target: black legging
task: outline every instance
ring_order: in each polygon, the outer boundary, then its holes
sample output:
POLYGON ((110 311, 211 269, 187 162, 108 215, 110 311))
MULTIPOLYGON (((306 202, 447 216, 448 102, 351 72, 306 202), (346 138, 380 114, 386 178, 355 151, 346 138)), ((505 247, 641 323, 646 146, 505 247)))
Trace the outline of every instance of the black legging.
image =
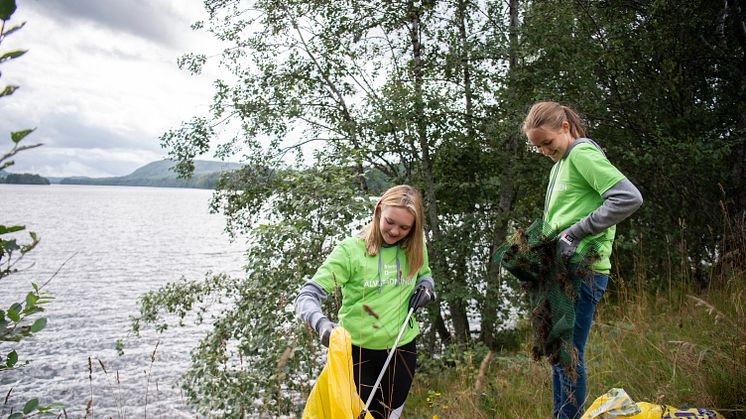
MULTIPOLYGON (((386 419, 392 411, 403 405, 407 397, 416 369, 416 339, 398 348, 394 356, 391 360, 368 410, 375 419, 386 419)), ((354 380, 363 403, 367 401, 372 387, 381 371, 388 355, 388 350, 375 350, 362 348, 352 345, 354 380)))

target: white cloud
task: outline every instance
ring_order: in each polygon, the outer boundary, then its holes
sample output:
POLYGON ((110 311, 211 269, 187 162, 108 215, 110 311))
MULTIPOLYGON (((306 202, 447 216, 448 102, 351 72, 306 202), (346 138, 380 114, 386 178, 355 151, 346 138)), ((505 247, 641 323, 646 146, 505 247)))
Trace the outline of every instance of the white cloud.
POLYGON ((54 17, 62 26, 72 27, 83 22, 111 29, 115 32, 129 33, 159 43, 168 44, 179 47, 179 38, 183 35, 181 30, 174 23, 184 26, 189 25, 200 7, 201 2, 190 1, 112 0, 47 0, 43 2, 28 3, 23 6, 39 13, 54 17))
MULTIPOLYGON (((7 138, 8 132, 34 127, 38 129, 23 142, 45 144, 45 146, 19 154, 11 171, 38 173, 45 176, 117 176, 126 174, 140 166, 165 156, 158 143, 158 137, 167 129, 175 127, 192 116, 205 114, 212 100, 212 80, 217 77, 214 71, 193 77, 177 68, 176 60, 179 55, 191 51, 215 54, 222 48, 208 33, 197 33, 188 26, 204 14, 200 0, 177 1, 87 0, 50 0, 43 2, 21 2, 12 22, 27 22, 26 26, 3 41, 0 50, 29 49, 27 55, 2 64, 2 83, 22 86, 15 94, 0 100, 0 138, 7 138)), ((0 142, 2 152, 10 148, 9 142, 0 142)))

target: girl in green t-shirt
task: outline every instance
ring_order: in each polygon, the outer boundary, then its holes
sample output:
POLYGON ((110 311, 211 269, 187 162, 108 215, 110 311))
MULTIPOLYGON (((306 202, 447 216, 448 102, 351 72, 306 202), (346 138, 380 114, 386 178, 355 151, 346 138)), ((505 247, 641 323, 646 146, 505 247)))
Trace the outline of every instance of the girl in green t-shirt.
POLYGON ((583 412, 583 405, 586 395, 586 377, 584 363, 584 348, 590 329, 595 308, 606 289, 610 267, 610 257, 615 231, 615 225, 625 219, 642 205, 642 197, 638 189, 615 167, 608 160, 598 144, 586 137, 579 116, 574 110, 555 102, 540 102, 533 105, 525 118, 522 128, 530 143, 539 152, 556 162, 551 170, 544 204, 544 222, 555 230, 561 232, 558 237, 558 251, 570 265, 570 272, 575 276, 578 259, 587 245, 593 244, 600 258, 593 263, 591 273, 580 279, 581 283, 576 299, 573 344, 577 352, 576 379, 567 376, 561 366, 555 364, 552 368, 554 418, 567 419, 579 418, 583 412))
MULTIPOLYGON (((351 334, 354 380, 362 400, 367 400, 378 376, 410 310, 422 306, 434 297, 434 283, 428 263, 428 256, 424 237, 422 199, 417 190, 409 185, 399 185, 391 188, 383 194, 374 208, 372 220, 358 235, 348 238, 337 244, 315 275, 301 289, 295 301, 296 315, 318 333, 322 344, 327 347, 331 330, 338 326, 321 311, 321 302, 337 287, 341 288, 342 300, 338 314, 339 326, 343 327, 351 334)), ((406 327, 368 410, 376 418, 399 419, 411 385, 416 367, 416 337, 420 331, 418 325, 414 322, 406 327)))

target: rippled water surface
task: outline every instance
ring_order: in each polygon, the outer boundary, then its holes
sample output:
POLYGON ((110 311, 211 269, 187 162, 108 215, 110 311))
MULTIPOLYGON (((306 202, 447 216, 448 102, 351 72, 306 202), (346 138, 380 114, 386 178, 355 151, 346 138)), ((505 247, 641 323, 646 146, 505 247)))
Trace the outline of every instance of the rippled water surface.
POLYGON ((137 296, 183 277, 198 280, 208 271, 241 275, 243 263, 243 244, 230 242, 223 230, 225 221, 221 215, 209 214, 208 205, 211 191, 190 189, 61 185, 41 186, 0 184, 0 225, 23 225, 40 236, 41 243, 17 265, 22 271, 3 280, 0 307, 5 309, 14 302, 22 300, 34 281, 39 285, 54 277, 45 289, 57 298, 46 307, 47 327, 32 340, 14 345, 0 343, 0 352, 6 355, 13 347, 19 354, 19 361, 31 361, 30 366, 17 371, 0 373, 0 392, 3 398, 12 387, 7 407, 0 407, 0 415, 7 416, 9 409, 35 397, 46 403, 57 401, 64 403, 69 417, 82 417, 90 400, 93 411, 87 417, 195 417, 175 383, 189 363, 189 351, 205 329, 192 325, 158 334, 149 329, 138 339, 131 334, 129 316, 136 314, 137 296), (125 342, 124 355, 118 356, 114 347, 118 338, 125 342), (157 343, 155 362, 150 362, 157 343))

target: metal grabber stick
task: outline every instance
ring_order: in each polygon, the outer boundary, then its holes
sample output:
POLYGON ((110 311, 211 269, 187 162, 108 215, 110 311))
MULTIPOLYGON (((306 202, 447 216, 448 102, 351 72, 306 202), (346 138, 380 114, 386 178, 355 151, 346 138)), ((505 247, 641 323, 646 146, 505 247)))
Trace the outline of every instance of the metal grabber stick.
POLYGON ((365 404, 364 407, 359 416, 358 419, 364 419, 372 400, 386 370, 397 348, 399 342, 408 323, 410 318, 414 311, 414 307, 411 307, 407 315, 395 341, 373 387, 365 404))

